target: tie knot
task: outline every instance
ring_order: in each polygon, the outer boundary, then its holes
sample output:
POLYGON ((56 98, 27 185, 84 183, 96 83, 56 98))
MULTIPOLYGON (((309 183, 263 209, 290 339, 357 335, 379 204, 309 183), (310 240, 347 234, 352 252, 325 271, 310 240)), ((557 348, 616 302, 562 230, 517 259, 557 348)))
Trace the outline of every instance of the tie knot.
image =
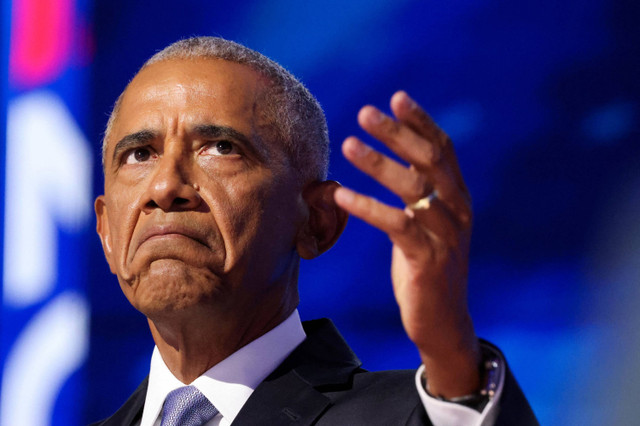
POLYGON ((161 426, 200 426, 213 418, 219 412, 211 403, 195 386, 184 386, 171 391, 167 396, 163 408, 161 426))

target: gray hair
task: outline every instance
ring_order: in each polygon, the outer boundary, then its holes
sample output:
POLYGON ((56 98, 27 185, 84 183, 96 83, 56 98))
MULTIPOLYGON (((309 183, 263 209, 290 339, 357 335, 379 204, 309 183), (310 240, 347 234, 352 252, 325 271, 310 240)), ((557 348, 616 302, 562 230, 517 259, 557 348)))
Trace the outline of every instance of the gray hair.
MULTIPOLYGON (((216 37, 195 37, 178 41, 158 52, 145 62, 140 71, 150 65, 161 61, 177 59, 219 59, 245 65, 264 76, 271 83, 265 90, 261 106, 275 134, 271 136, 280 140, 293 165, 304 183, 311 180, 323 180, 327 177, 329 158, 329 140, 326 120, 320 104, 304 85, 283 67, 260 53, 234 42, 216 37)), ((124 91, 116 100, 106 127, 102 148, 103 164, 106 152, 107 140, 110 134, 124 95, 124 91)))

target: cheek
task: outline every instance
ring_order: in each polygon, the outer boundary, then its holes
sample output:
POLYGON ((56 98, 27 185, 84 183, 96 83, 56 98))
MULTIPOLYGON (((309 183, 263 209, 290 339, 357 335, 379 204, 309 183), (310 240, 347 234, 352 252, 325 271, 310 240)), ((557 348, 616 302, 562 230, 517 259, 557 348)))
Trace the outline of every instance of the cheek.
POLYGON ((288 212, 289 208, 278 195, 281 191, 274 183, 271 175, 266 173, 256 174, 250 175, 238 175, 231 179, 212 179, 210 188, 215 188, 207 197, 211 202, 211 210, 220 231, 224 238, 227 254, 227 267, 232 268, 234 264, 241 263, 241 258, 245 258, 247 253, 254 250, 264 250, 265 240, 272 242, 276 245, 281 246, 274 238, 292 239, 284 236, 291 233, 286 229, 292 226, 291 216, 288 212))
POLYGON ((108 205, 109 217, 110 240, 113 254, 117 256, 121 255, 123 251, 130 241, 139 211, 138 200, 140 199, 129 191, 116 189, 111 189, 112 193, 116 193, 120 196, 111 198, 107 200, 108 205))
POLYGON ((231 185, 224 194, 224 197, 219 198, 219 211, 224 212, 224 217, 218 216, 216 219, 221 229, 227 232, 227 236, 232 244, 238 249, 246 248, 256 236, 265 212, 265 188, 253 186, 249 187, 242 185, 231 185))
POLYGON ((295 201, 294 190, 277 184, 272 184, 258 188, 250 194, 244 194, 243 198, 245 202, 238 205, 236 224, 240 229, 248 232, 252 238, 251 245, 257 245, 254 249, 264 253, 270 251, 276 253, 287 252, 293 249, 295 236, 298 228, 298 210, 295 201), (244 212, 251 212, 245 218, 244 212))

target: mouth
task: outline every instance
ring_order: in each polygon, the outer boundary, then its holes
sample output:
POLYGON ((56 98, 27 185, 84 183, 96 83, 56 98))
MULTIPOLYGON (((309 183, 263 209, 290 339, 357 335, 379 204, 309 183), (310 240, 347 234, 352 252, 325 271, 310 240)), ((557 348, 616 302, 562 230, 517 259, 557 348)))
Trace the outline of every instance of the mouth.
POLYGON ((159 225, 154 225, 143 231, 135 248, 136 250, 146 242, 159 239, 172 239, 187 238, 197 242, 208 248, 210 248, 206 241, 206 239, 202 232, 194 229, 195 228, 174 224, 163 224, 159 225))

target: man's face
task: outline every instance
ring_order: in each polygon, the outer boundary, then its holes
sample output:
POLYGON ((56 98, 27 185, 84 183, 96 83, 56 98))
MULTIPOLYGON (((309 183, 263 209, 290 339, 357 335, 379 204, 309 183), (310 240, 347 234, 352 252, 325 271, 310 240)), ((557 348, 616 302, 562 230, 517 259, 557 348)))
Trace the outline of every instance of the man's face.
POLYGON ((248 67, 227 61, 226 60, 168 60, 148 66, 137 75, 126 90, 107 142, 105 158, 105 194, 96 200, 98 227, 107 260, 125 295, 136 308, 151 318, 194 307, 230 311, 280 303, 295 289, 298 258, 295 249, 297 234, 305 215, 300 186, 279 141, 269 140, 266 121, 261 118, 259 100, 265 84, 259 75, 248 67))

